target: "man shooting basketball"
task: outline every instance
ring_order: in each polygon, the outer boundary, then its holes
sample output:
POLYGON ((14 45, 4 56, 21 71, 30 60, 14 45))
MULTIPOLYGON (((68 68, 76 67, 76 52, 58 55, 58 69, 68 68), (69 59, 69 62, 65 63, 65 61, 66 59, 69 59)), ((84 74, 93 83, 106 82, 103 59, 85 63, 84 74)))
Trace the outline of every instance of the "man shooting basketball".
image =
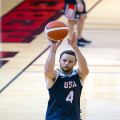
POLYGON ((71 45, 74 51, 70 50, 65 51, 61 53, 59 62, 60 64, 60 69, 54 70, 55 62, 55 57, 57 49, 60 45, 62 41, 58 42, 53 41, 49 40, 50 46, 50 52, 47 60, 45 66, 45 75, 46 85, 48 89, 50 98, 49 99, 48 106, 46 114, 46 120, 81 120, 80 111, 80 98, 83 85, 85 79, 88 74, 89 70, 88 69, 87 64, 85 59, 80 51, 77 46, 77 40, 76 33, 74 33, 72 39, 68 39, 68 43, 71 45), (73 68, 76 64, 77 61, 78 63, 78 69, 74 70, 73 68))

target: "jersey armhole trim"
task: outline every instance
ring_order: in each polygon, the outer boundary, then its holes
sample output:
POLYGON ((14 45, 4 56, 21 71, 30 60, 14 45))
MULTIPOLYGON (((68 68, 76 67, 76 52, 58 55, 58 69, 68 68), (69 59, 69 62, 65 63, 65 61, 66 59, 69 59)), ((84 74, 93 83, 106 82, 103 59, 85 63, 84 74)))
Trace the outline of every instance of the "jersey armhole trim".
MULTIPOLYGON (((79 76, 79 79, 82 86, 83 86, 83 83, 81 81, 81 77, 79 76)), ((79 75, 79 73, 77 69, 74 71, 76 71, 78 75, 79 75)))

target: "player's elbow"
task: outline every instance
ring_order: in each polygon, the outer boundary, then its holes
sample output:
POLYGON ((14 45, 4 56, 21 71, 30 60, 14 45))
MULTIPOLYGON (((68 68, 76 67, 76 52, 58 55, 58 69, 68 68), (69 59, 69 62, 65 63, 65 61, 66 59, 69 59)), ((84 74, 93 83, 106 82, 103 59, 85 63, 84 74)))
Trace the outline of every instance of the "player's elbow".
POLYGON ((54 70, 50 69, 45 69, 44 71, 44 75, 49 78, 52 78, 54 74, 54 70))
POLYGON ((88 76, 89 72, 89 69, 87 67, 86 69, 86 73, 88 76))
POLYGON ((44 71, 45 76, 50 76, 52 74, 51 71, 47 70, 44 71))
POLYGON ((44 69, 44 73, 47 74, 51 74, 52 70, 50 68, 46 67, 44 69))
POLYGON ((86 77, 89 73, 89 69, 88 68, 84 68, 82 71, 82 72, 86 77))
POLYGON ((46 78, 51 78, 51 73, 46 71, 45 70, 44 74, 46 78))

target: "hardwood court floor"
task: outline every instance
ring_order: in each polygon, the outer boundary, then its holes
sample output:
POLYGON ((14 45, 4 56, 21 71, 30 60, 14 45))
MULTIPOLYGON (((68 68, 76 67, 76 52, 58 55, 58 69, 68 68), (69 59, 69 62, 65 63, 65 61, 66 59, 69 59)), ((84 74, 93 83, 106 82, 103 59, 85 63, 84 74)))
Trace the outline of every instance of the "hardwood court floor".
MULTIPOLYGON (((84 28, 83 32, 83 36, 87 39, 92 40, 92 44, 88 45, 85 47, 80 49, 87 61, 90 72, 88 76, 85 81, 83 90, 81 98, 81 102, 82 116, 83 120, 120 120, 120 67, 120 15, 118 14, 120 10, 119 6, 120 2, 119 0, 103 0, 99 1, 95 0, 85 0, 86 2, 88 13, 88 18, 86 19, 84 28), (99 3, 94 7, 93 7, 98 1, 99 3)), ((49 53, 49 49, 42 54, 41 54, 47 47, 48 49, 49 44, 45 35, 43 31, 41 34, 37 35, 33 41, 27 44, 25 43, 20 44, 16 43, 1 43, 1 51, 19 51, 19 54, 11 58, 1 58, 1 60, 9 60, 0 70, 0 120, 45 120, 45 114, 49 97, 48 92, 46 88, 43 74, 45 61, 49 53)), ((1 5, 2 8, 1 15, 2 16, 12 9, 14 7, 24 0, 1 0, 2 4, 1 5)), ((59 48, 57 52, 56 59, 56 65, 55 69, 59 67, 59 54, 66 49, 73 49, 67 46, 67 42, 65 38, 62 44, 59 48)), ((62 21, 66 23, 68 22, 62 15, 58 20, 62 21)))

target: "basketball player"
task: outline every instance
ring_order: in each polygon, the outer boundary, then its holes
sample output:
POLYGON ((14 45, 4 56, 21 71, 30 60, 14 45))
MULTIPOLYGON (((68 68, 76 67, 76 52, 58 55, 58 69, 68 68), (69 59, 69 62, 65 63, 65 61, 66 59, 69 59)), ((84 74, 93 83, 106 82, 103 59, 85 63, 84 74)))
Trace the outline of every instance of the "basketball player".
POLYGON ((46 85, 48 89, 50 98, 49 99, 46 115, 46 120, 81 120, 80 111, 80 98, 83 85, 85 79, 88 73, 88 69, 86 61, 82 54, 78 48, 77 43, 77 38, 76 33, 74 33, 72 38, 67 40, 69 41, 68 42, 72 47, 74 51, 70 50, 65 51, 61 53, 59 62, 60 64, 60 69, 54 70, 56 52, 62 41, 61 42, 57 42, 49 40, 50 46, 50 52, 45 65, 45 77, 46 85), (78 60, 78 69, 73 69, 73 68, 76 64, 78 60))
POLYGON ((65 5, 64 16, 68 19, 69 35, 70 40, 72 37, 71 35, 73 34, 74 28, 75 23, 77 23, 77 37, 78 41, 77 45, 80 46, 85 46, 83 45, 88 44, 92 42, 90 41, 85 40, 82 36, 82 33, 84 22, 87 16, 86 13, 87 15, 85 4, 83 0, 63 0, 65 1, 65 5))

